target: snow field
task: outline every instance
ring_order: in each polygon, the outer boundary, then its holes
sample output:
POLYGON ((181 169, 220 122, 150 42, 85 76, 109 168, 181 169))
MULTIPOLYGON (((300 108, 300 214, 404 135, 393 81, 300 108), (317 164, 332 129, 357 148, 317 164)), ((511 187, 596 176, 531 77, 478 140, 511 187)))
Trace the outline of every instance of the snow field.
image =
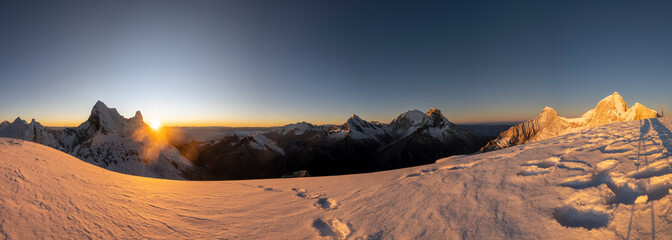
POLYGON ((485 153, 449 157, 428 165, 373 173, 324 177, 235 181, 187 181, 165 180, 132 176, 109 171, 84 162, 57 150, 22 140, 0 138, 0 195, 0 239, 86 238, 107 239, 121 238, 174 239, 212 238, 277 239, 657 239, 672 239, 672 174, 671 170, 672 134, 672 118, 660 118, 606 125, 546 140, 485 153))

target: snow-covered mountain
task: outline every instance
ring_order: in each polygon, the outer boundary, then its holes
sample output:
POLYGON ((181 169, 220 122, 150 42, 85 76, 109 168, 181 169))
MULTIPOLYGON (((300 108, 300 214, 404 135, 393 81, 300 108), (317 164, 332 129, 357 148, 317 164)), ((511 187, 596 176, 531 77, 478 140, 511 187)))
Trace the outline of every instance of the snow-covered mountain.
POLYGON ((176 148, 168 144, 165 138, 158 132, 153 131, 144 122, 140 111, 136 112, 135 116, 129 119, 124 118, 113 108, 109 108, 99 100, 94 106, 87 121, 75 128, 66 128, 53 134, 49 132, 39 123, 34 120, 28 123, 18 117, 13 123, 3 122, 0 126, 0 137, 8 137, 31 141, 59 149, 85 161, 118 172, 141 176, 171 179, 184 179, 185 175, 192 174, 194 167, 190 161, 181 155, 176 148))
POLYGON ((272 132, 242 137, 230 137, 204 142, 195 142, 177 147, 199 166, 203 167, 217 179, 265 178, 282 176, 296 171, 307 170, 310 175, 315 176, 376 171, 429 163, 438 158, 458 154, 471 153, 476 151, 487 142, 486 138, 475 134, 450 122, 438 109, 432 109, 425 114, 417 110, 409 111, 400 115, 389 124, 367 121, 356 115, 351 116, 343 125, 324 125, 318 126, 304 122, 292 124, 277 128, 272 132))
POLYGON ((139 177, 116 173, 88 164, 55 149, 16 139, 0 138, 0 239, 340 239, 672 239, 672 168, 670 164, 672 149, 672 118, 666 117, 604 125, 529 144, 479 154, 454 156, 439 160, 432 164, 375 173, 309 178, 277 179, 234 181, 174 181, 139 177))
POLYGON ((322 126, 316 126, 312 124, 308 123, 304 121, 305 122, 300 122, 292 124, 289 124, 275 129, 275 132, 285 135, 302 135, 307 132, 312 132, 323 131, 326 129, 322 126))
POLYGON ((476 152, 482 146, 487 142, 488 138, 476 134, 451 122, 442 114, 440 110, 432 108, 420 118, 416 115, 410 117, 408 113, 416 113, 410 111, 397 117, 394 121, 390 123, 389 131, 396 136, 393 141, 379 150, 376 154, 375 158, 378 165, 385 166, 386 169, 391 169, 429 163, 434 159, 459 154, 463 154, 476 152), (400 128, 399 125, 405 125, 400 128))
POLYGON ((557 112, 548 106, 544 108, 539 116, 534 119, 512 127, 506 131, 501 133, 497 138, 491 141, 480 150, 485 151, 489 151, 526 143, 538 141, 606 124, 617 122, 654 118, 658 116, 656 111, 649 109, 636 102, 629 110, 626 103, 617 91, 612 94, 608 96, 600 101, 595 108, 588 111, 579 118, 566 118, 558 116, 557 112))
POLYGON ((59 137, 62 150, 76 157, 93 164, 118 172, 141 176, 174 179, 184 179, 183 173, 191 171, 193 167, 192 163, 181 155, 177 149, 167 143, 160 133, 152 130, 143 120, 142 115, 138 110, 134 117, 127 119, 122 116, 113 108, 109 108, 99 100, 94 106, 87 121, 75 128, 67 128, 63 130, 59 137))
POLYGON ((54 136, 47 131, 48 130, 33 118, 30 123, 28 123, 20 118, 16 118, 11 124, 7 121, 3 121, 0 125, 0 137, 5 137, 21 139, 35 142, 52 147, 58 147, 59 145, 58 141, 54 137, 54 136))
POLYGON ((390 123, 388 129, 390 133, 398 137, 404 137, 411 134, 414 131, 421 126, 425 117, 424 113, 418 110, 410 110, 406 112, 401 114, 390 123))
POLYGON ((425 114, 415 109, 400 115, 389 124, 365 121, 355 114, 341 125, 315 125, 304 122, 286 125, 264 133, 257 132, 250 135, 235 135, 213 140, 176 145, 179 150, 168 143, 166 136, 159 132, 154 131, 145 124, 139 111, 131 118, 126 119, 113 108, 109 108, 99 100, 94 106, 88 119, 77 127, 49 132, 34 120, 29 124, 19 118, 12 123, 0 122, 0 136, 24 139, 54 147, 90 163, 118 172, 141 176, 175 179, 229 179, 278 177, 307 169, 311 175, 324 175, 367 172, 429 163, 439 157, 474 152, 485 143, 485 139, 448 121, 436 108, 425 114))
POLYGON ((332 128, 328 133, 333 137, 343 137, 349 140, 353 141, 357 141, 361 143, 380 143, 385 140, 385 137, 387 137, 387 126, 378 122, 373 122, 365 121, 355 114, 352 115, 343 125, 332 128))

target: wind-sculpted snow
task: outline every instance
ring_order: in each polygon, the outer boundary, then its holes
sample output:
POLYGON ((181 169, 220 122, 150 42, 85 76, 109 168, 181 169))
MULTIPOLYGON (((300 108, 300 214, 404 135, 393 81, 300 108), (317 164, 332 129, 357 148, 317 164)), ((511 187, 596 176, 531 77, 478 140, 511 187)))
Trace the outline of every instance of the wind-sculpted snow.
POLYGON ((670 170, 672 162, 672 118, 659 118, 605 125, 541 141, 480 154, 453 156, 428 165, 375 173, 322 177, 233 181, 178 181, 139 177, 112 172, 84 162, 57 150, 33 143, 16 139, 0 138, 0 239, 90 238, 99 239, 418 239, 672 239, 672 174, 670 170))

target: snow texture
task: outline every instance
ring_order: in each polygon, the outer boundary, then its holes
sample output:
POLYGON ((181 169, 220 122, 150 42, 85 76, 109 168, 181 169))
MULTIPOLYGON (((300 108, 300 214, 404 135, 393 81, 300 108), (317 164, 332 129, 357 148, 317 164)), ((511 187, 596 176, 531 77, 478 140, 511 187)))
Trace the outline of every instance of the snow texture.
POLYGON ((672 163, 672 118, 654 118, 642 120, 604 125, 537 142, 479 154, 455 156, 439 160, 434 164, 375 173, 309 178, 195 182, 157 179, 133 176, 109 171, 81 161, 58 150, 18 139, 0 138, 0 238, 15 239, 73 238, 126 239, 415 239, 672 239, 672 173, 669 168, 672 163), (537 170, 536 174, 518 174, 529 168, 537 170))

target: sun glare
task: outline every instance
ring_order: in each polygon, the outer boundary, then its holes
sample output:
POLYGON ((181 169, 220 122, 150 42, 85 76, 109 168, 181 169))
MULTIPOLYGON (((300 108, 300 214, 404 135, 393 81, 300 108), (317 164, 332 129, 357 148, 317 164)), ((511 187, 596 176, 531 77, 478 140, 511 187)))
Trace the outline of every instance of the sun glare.
POLYGON ((154 120, 150 123, 150 127, 156 130, 158 130, 161 126, 161 125, 160 121, 156 120, 154 120))

